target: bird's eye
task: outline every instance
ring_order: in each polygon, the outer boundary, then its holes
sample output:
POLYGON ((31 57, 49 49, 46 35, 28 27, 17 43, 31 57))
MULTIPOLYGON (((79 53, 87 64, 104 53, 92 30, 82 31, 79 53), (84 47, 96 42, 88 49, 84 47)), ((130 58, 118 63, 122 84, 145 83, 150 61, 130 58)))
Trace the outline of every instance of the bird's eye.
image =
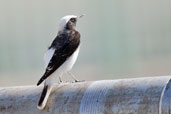
POLYGON ((76 19, 75 18, 71 18, 70 21, 74 23, 75 21, 76 23, 76 19))

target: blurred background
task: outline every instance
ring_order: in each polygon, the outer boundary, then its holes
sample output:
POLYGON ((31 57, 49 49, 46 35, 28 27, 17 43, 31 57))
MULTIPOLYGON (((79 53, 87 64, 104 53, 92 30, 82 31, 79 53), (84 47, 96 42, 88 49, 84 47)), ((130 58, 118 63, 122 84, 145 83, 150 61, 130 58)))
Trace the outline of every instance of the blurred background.
MULTIPOLYGON (((43 58, 44 54, 56 35, 58 30, 58 26, 60 18, 66 15, 71 14, 77 15, 86 14, 86 16, 79 21, 77 25, 77 29, 81 34, 81 48, 78 59, 72 71, 79 80, 100 80, 124 78, 143 77, 151 76, 170 75, 171 73, 171 1, 169 0, 112 0, 87 0, 83 1, 79 0, 22 0, 1 0, 0 3, 0 87, 37 84, 37 82, 44 72, 44 62, 43 58)), ((63 75, 63 80, 71 81, 70 77, 67 75, 63 75)))

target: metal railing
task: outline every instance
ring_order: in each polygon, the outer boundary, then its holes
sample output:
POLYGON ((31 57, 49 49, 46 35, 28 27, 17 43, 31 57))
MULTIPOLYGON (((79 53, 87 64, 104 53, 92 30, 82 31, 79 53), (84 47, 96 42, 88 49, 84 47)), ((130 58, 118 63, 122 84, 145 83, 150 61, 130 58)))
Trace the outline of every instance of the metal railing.
POLYGON ((47 105, 43 111, 37 109, 37 104, 42 90, 42 86, 39 87, 35 86, 10 87, 6 88, 0 88, 0 114, 48 114, 46 113, 53 114, 171 114, 171 76, 162 76, 158 77, 154 77, 136 78, 130 79, 108 80, 96 81, 73 83, 66 83, 58 84, 54 85, 53 89, 50 95, 48 100, 47 105))

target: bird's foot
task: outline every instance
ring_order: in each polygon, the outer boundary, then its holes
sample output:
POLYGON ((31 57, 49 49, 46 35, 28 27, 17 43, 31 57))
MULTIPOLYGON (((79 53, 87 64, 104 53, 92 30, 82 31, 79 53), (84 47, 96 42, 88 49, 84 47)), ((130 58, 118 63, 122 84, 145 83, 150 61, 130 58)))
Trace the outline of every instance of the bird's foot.
POLYGON ((81 82, 84 82, 86 80, 81 80, 81 81, 75 78, 75 76, 70 72, 67 73, 71 76, 71 78, 75 80, 71 83, 81 82))
POLYGON ((75 80, 71 83, 83 82, 85 82, 85 80, 75 80))

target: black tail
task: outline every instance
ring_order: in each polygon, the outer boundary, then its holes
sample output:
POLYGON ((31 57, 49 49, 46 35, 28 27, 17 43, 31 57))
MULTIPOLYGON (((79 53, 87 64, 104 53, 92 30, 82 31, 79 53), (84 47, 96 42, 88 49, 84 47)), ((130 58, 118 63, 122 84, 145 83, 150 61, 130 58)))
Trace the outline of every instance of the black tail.
POLYGON ((38 103, 38 108, 41 110, 44 108, 43 103, 47 94, 48 90, 48 85, 45 85, 41 94, 41 95, 40 99, 38 103))

